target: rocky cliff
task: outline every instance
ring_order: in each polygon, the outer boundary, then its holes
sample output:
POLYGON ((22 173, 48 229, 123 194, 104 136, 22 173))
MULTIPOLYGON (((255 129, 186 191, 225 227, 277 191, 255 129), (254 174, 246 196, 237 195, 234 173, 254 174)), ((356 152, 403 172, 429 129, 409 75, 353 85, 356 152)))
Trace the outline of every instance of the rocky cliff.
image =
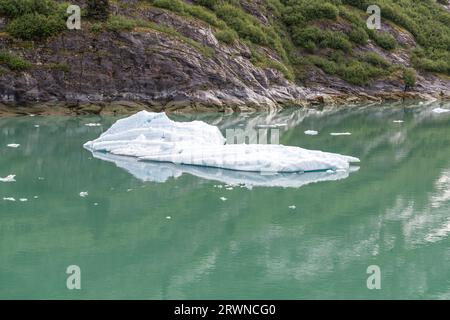
MULTIPOLYGON (((201 20, 136 0, 110 1, 111 17, 125 17, 138 23, 128 25, 122 20, 115 24, 101 24, 82 18, 82 30, 64 30, 56 35, 38 40, 19 39, 10 35, 7 31, 11 19, 7 17, 0 18, 0 51, 15 55, 28 62, 30 67, 15 69, 5 64, 0 70, 0 112, 30 112, 30 106, 35 113, 122 113, 144 108, 160 111, 225 111, 270 109, 286 106, 304 106, 328 103, 342 104, 413 98, 445 98, 450 96, 450 77, 419 70, 415 86, 405 92, 405 81, 394 73, 385 77, 376 78, 363 85, 351 84, 338 75, 329 74, 315 64, 303 65, 301 77, 291 78, 278 66, 284 62, 278 52, 269 46, 258 46, 257 50, 279 64, 255 63, 253 43, 239 39, 228 44, 217 39, 216 28, 201 20)), ((391 65, 411 66, 410 48, 417 46, 415 38, 409 32, 384 22, 381 29, 392 34, 401 45, 395 50, 384 50, 371 40, 362 45, 352 45, 351 54, 375 52, 391 65)), ((241 1, 242 8, 263 24, 272 19, 270 10, 258 10, 262 0, 252 1, 241 1)), ((338 20, 327 27, 344 30, 347 24, 338 20)), ((72 1, 84 8, 86 1, 72 1)), ((298 55, 307 54, 301 49, 295 49, 298 55)))

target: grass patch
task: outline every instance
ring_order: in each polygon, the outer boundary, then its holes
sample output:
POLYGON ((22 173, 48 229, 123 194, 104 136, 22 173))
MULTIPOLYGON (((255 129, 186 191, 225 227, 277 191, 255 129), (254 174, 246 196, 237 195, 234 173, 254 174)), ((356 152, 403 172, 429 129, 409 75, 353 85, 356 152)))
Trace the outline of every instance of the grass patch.
POLYGON ((26 60, 16 55, 9 52, 4 51, 0 51, 0 65, 4 66, 14 71, 24 71, 30 69, 32 66, 32 64, 26 60))

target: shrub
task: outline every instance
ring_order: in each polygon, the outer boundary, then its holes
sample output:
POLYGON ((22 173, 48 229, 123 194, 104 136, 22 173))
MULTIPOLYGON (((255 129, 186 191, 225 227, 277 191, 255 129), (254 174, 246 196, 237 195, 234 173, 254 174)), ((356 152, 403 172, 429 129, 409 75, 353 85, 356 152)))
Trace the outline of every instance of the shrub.
POLYGON ((390 66, 392 64, 384 58, 378 54, 374 52, 366 52, 362 57, 363 61, 364 61, 373 65, 374 66, 382 68, 386 68, 390 66))
POLYGON ((346 35, 342 32, 327 32, 326 34, 325 32, 326 38, 319 44, 323 47, 326 47, 344 51, 347 52, 351 51, 352 45, 346 35))
POLYGON ((367 66, 357 61, 352 61, 349 65, 344 68, 342 72, 342 77, 348 82, 352 84, 359 85, 364 85, 368 83, 370 79, 370 72, 367 67, 367 66))
POLYGON ((403 80, 405 85, 405 89, 412 88, 416 85, 416 73, 414 69, 409 68, 405 68, 404 70, 403 68, 403 80))
POLYGON ((321 19, 327 19, 336 20, 339 13, 339 11, 336 6, 330 3, 324 2, 326 3, 319 2, 315 2, 306 5, 302 7, 304 15, 308 20, 321 19))
POLYGON ((0 51, 0 64, 3 65, 7 66, 9 69, 17 71, 22 71, 31 68, 31 63, 15 55, 5 51, 0 51))
POLYGON ((44 15, 49 15, 55 12, 57 7, 55 2, 51 0, 0 0, 0 14, 6 16, 10 18, 16 18, 23 15, 33 13, 38 13, 44 15))
POLYGON ((246 14, 243 10, 232 5, 227 3, 222 3, 222 4, 215 6, 215 11, 218 17, 225 21, 227 25, 236 31, 239 36, 252 42, 256 44, 263 45, 268 45, 268 39, 260 23, 257 19, 250 15, 246 14))
POLYGON ((87 3, 87 17, 92 19, 94 20, 105 21, 108 19, 109 15, 109 1, 107 0, 88 0, 87 3))
POLYGON ((324 33, 320 28, 313 26, 309 26, 305 28, 298 27, 294 27, 292 31, 292 39, 295 45, 301 46, 304 47, 307 43, 311 42, 316 43, 314 44, 319 43, 325 39, 325 37, 324 33))
POLYGON ((166 9, 171 11, 180 13, 184 13, 184 11, 185 5, 183 1, 179 0, 154 0, 153 3, 153 5, 158 7, 166 9))
POLYGON ((215 36, 218 40, 227 44, 233 44, 237 38, 237 37, 236 33, 230 30, 220 30, 215 33, 215 36))
POLYGON ((348 36, 351 41, 357 44, 364 45, 366 44, 369 38, 369 37, 366 31, 361 27, 355 27, 357 28, 353 28, 348 32, 348 36))
POLYGON ((379 33, 373 32, 373 38, 377 45, 381 47, 386 50, 392 50, 396 48, 397 46, 397 42, 395 38, 393 36, 386 32, 379 33))
POLYGON ((19 38, 25 40, 34 40, 43 39, 54 35, 60 32, 65 29, 65 22, 63 18, 56 15, 47 16, 37 13, 28 13, 30 14, 25 14, 13 20, 7 27, 7 31, 14 37, 19 38))

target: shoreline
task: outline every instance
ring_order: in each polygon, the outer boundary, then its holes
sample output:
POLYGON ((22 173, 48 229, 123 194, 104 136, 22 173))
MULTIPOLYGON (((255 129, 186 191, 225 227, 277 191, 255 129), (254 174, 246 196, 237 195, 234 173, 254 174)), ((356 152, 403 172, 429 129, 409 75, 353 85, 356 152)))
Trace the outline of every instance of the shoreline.
POLYGON ((184 114, 218 112, 224 113, 243 112, 256 112, 280 110, 287 108, 320 108, 328 106, 339 106, 380 105, 386 103, 402 103, 410 101, 425 102, 443 102, 450 101, 450 95, 435 95, 414 91, 384 92, 372 95, 367 93, 349 94, 342 93, 334 94, 327 94, 313 93, 302 99, 288 99, 276 101, 267 101, 243 100, 236 102, 236 100, 219 100, 211 101, 199 99, 171 100, 165 102, 122 100, 77 102, 79 101, 56 101, 21 103, 22 104, 0 102, 0 117, 34 115, 47 116, 58 115, 62 116, 91 115, 128 115, 144 110, 155 112, 178 113, 184 114))

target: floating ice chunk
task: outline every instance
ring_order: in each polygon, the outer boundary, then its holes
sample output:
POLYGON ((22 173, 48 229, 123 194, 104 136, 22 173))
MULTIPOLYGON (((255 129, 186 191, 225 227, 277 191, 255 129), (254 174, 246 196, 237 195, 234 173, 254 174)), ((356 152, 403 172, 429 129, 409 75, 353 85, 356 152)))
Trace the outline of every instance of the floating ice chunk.
POLYGON ((0 177, 0 182, 13 182, 17 181, 15 179, 16 175, 8 175, 7 177, 1 178, 0 177))
POLYGON ((295 205, 291 205, 290 207, 289 205, 289 209, 296 209, 296 206, 295 205))
POLYGON ((102 125, 99 123, 88 123, 86 124, 85 125, 85 126, 92 127, 98 127, 102 125))
POLYGON ((32 197, 35 199, 36 199, 40 198, 37 196, 32 197))
POLYGON ((276 128, 285 127, 288 125, 285 123, 281 123, 277 124, 259 124, 254 127, 258 128, 276 128))
POLYGON ((35 128, 39 128, 40 126, 41 125, 36 125, 38 124, 34 125, 35 128))
POLYGON ((12 148, 16 148, 20 147, 20 144, 19 144, 11 143, 13 144, 9 144, 6 146, 12 148))
POLYGON ((118 155, 135 157, 141 160, 210 167, 229 169, 238 171, 261 172, 306 172, 333 169, 349 169, 351 163, 360 161, 356 158, 343 155, 303 149, 298 147, 268 144, 225 144, 226 140, 217 127, 205 123, 201 121, 185 122, 176 122, 169 119, 165 113, 154 113, 142 111, 132 116, 119 120, 96 140, 88 142, 83 146, 89 150, 118 155))
POLYGON ((88 196, 88 192, 81 192, 79 193, 80 197, 87 197, 88 196))
POLYGON ((233 190, 233 187, 228 187, 225 189, 229 191, 233 190))
POLYGON ((347 136, 352 134, 349 132, 340 132, 334 133, 334 132, 329 134, 332 136, 347 136))
POLYGON ((173 218, 170 216, 166 216, 167 221, 168 220, 171 220, 173 218))
POLYGON ((446 109, 438 107, 438 108, 433 109, 432 111, 435 113, 437 113, 437 114, 450 112, 450 109, 446 109))
POLYGON ((220 197, 220 200, 225 201, 227 201, 227 198, 225 197, 220 197))
POLYGON ((17 200, 15 198, 11 197, 4 197, 3 200, 5 201, 9 201, 14 202, 17 200))
POLYGON ((402 123, 405 121, 403 120, 393 120, 393 123, 402 123))
POLYGON ((26 198, 20 198, 19 201, 22 202, 26 202, 29 200, 26 198))
POLYGON ((307 130, 303 133, 306 135, 318 135, 318 131, 312 130, 307 130))

